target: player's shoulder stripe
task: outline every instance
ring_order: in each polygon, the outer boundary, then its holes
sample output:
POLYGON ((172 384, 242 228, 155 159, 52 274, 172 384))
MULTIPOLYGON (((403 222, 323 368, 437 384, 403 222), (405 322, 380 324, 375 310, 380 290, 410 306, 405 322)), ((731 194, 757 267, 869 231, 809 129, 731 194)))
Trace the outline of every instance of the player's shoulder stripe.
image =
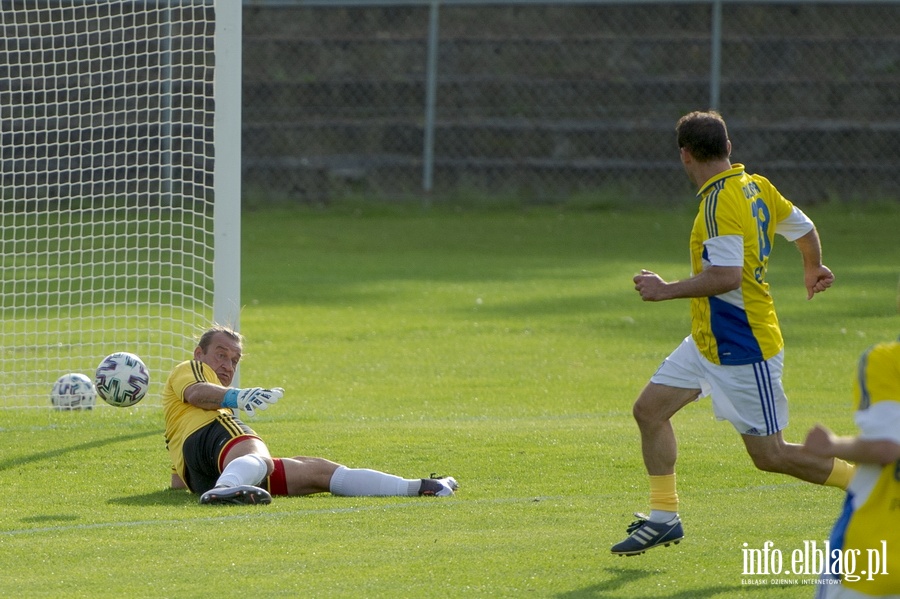
POLYGON ((872 348, 869 348, 863 352, 858 362, 857 369, 857 376, 860 393, 860 398, 858 410, 866 410, 871 404, 871 399, 866 382, 866 372, 868 364, 868 358, 872 348))
POLYGON ((716 219, 716 211, 718 207, 718 196, 724 185, 724 181, 720 180, 715 183, 707 198, 705 206, 705 220, 707 231, 707 237, 712 238, 718 236, 718 227, 716 219))
POLYGON ((203 363, 198 360, 190 360, 191 369, 196 382, 204 382, 205 378, 203 372, 203 363))

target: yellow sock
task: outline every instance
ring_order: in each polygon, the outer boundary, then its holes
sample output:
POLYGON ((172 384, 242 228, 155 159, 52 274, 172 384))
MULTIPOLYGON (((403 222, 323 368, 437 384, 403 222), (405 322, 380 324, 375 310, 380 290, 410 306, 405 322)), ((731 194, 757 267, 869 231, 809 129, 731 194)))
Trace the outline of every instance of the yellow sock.
POLYGON ((650 506, 651 510, 659 510, 671 512, 678 512, 678 496, 676 490, 676 476, 674 473, 669 475, 653 475, 649 476, 650 482, 650 506))
POLYGON ((837 487, 846 490, 850 483, 857 467, 853 464, 834 457, 832 471, 823 485, 828 486, 837 487))

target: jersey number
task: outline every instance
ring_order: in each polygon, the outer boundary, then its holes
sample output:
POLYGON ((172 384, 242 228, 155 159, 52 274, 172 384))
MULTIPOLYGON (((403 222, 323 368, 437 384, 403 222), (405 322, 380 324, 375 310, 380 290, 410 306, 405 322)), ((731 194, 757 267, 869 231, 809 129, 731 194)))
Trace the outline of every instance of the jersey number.
POLYGON ((767 206, 762 199, 758 199, 752 203, 753 215, 757 222, 758 232, 759 260, 764 263, 771 251, 771 245, 768 233, 770 218, 770 214, 767 206))
POLYGON ((763 264, 755 269, 755 277, 761 284, 763 281, 767 259, 771 251, 771 244, 768 232, 770 221, 770 215, 768 207, 762 199, 758 197, 751 205, 753 215, 757 222, 759 257, 759 261, 763 264))

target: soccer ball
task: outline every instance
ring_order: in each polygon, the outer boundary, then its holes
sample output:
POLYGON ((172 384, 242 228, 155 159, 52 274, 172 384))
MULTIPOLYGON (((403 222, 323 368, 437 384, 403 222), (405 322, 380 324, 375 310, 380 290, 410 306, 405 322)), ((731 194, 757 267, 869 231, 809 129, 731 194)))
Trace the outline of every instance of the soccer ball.
POLYGON ((65 410, 92 409, 95 403, 96 391, 90 378, 84 374, 76 373, 70 373, 62 376, 54 383, 50 398, 52 406, 58 410, 65 410))
POLYGON ((135 354, 124 352, 116 352, 103 359, 96 371, 95 382, 97 394, 109 404, 118 407, 129 407, 139 402, 145 395, 149 386, 149 371, 141 359, 135 354))

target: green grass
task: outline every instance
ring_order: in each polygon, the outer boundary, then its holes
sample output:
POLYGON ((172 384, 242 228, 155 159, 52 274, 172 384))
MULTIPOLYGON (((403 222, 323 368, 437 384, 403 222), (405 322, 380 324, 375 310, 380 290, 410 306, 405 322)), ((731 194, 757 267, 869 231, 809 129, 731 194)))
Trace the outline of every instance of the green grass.
MULTIPOLYGON (((243 332, 249 337, 240 376, 244 385, 285 386, 286 398, 252 423, 277 455, 320 455, 354 467, 371 467, 414 478, 433 472, 457 476, 462 488, 455 498, 281 498, 262 508, 201 507, 186 493, 167 490, 167 459, 163 448, 161 411, 149 403, 129 409, 100 408, 88 413, 59 413, 48 410, 0 410, 0 474, 5 500, 0 516, 1 597, 205 597, 251 593, 263 597, 366 597, 431 595, 637 598, 812 597, 811 585, 742 585, 742 544, 759 549, 769 539, 787 554, 807 540, 824 541, 842 501, 841 493, 754 470, 730 424, 714 421, 708 400, 688 407, 674 419, 680 443, 679 484, 687 535, 683 544, 629 559, 609 555, 635 509, 645 509, 647 492, 630 405, 659 362, 688 332, 687 303, 643 304, 632 289, 631 276, 644 266, 671 278, 686 276, 690 210, 644 212, 532 210, 464 211, 399 209, 356 213, 289 211, 248 213, 243 224, 243 332)), ((856 357, 872 342, 895 337, 900 215, 881 206, 860 214, 839 207, 810 208, 825 241, 826 261, 838 274, 835 288, 806 303, 798 252, 782 240, 776 246, 770 276, 788 346, 785 379, 792 406, 788 440, 799 441, 812 423, 822 420, 843 434, 853 432, 849 393, 856 357)))

